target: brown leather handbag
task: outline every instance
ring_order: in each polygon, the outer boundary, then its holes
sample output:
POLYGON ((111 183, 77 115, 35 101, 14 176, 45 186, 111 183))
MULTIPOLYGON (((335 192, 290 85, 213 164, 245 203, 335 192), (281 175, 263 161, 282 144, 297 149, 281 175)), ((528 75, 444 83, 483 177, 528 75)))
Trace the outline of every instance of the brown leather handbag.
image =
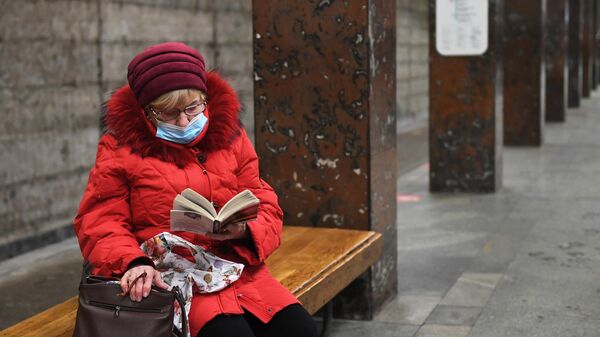
POLYGON ((187 316, 185 312, 185 304, 177 286, 171 292, 153 286, 148 296, 140 302, 131 301, 130 297, 122 292, 117 279, 98 276, 88 275, 84 273, 79 289, 79 304, 73 337, 172 337, 187 337, 187 316), (182 311, 183 327, 181 331, 174 326, 173 322, 175 301, 177 301, 182 311))

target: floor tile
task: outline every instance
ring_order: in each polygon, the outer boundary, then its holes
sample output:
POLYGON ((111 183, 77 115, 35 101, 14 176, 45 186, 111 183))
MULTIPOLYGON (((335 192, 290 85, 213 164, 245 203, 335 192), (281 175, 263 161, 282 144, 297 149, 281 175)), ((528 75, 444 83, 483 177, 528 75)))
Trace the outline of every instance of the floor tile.
POLYGON ((332 328, 330 337, 413 337, 420 326, 410 325, 394 324, 390 323, 371 321, 338 320, 337 320, 332 321, 332 328))
POLYGON ((471 328, 466 326, 457 326, 435 325, 425 325, 420 328, 415 337, 467 337, 469 333, 471 328))
POLYGON ((502 275, 497 273, 470 273, 466 272, 460 277, 456 283, 445 296, 441 303, 443 305, 483 307, 489 299, 502 275))
POLYGON ((387 305, 375 318, 376 321, 403 324, 418 325, 422 325, 435 307, 440 303, 442 297, 436 296, 404 295, 400 295, 392 302, 387 305))
POLYGON ((447 306, 441 305, 436 307, 429 317, 426 319, 427 324, 450 325, 454 325, 473 326, 482 311, 482 307, 447 306))

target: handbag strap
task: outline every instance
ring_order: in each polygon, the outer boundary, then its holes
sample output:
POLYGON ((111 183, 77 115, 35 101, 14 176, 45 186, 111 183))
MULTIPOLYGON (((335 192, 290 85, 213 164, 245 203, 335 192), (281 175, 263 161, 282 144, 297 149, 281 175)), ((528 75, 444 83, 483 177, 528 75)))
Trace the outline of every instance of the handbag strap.
POLYGON ((147 274, 144 270, 144 272, 136 277, 130 284, 128 282, 128 288, 126 292, 123 292, 123 291, 117 294, 117 296, 121 296, 122 297, 127 295, 130 291, 132 287, 131 285, 134 285, 140 278, 144 278, 148 275, 147 274))
POLYGON ((172 290, 175 294, 176 299, 179 304, 181 310, 182 324, 182 335, 183 337, 187 337, 188 333, 188 319, 185 307, 185 301, 178 286, 176 286, 172 288, 172 290))

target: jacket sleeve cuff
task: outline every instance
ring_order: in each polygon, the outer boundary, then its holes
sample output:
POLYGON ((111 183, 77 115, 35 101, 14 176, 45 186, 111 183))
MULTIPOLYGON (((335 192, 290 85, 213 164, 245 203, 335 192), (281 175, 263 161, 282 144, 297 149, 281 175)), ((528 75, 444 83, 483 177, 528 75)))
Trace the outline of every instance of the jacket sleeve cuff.
POLYGON ((151 259, 146 256, 143 256, 135 258, 128 263, 126 270, 128 270, 141 265, 146 265, 151 266, 154 268, 155 266, 151 259))
POLYGON ((239 257, 240 257, 250 265, 258 265, 264 261, 264 254, 262 254, 259 248, 262 244, 256 241, 256 237, 262 237, 259 235, 255 235, 260 226, 253 225, 253 221, 247 224, 247 229, 249 232, 249 238, 234 240, 230 242, 231 247, 239 257))

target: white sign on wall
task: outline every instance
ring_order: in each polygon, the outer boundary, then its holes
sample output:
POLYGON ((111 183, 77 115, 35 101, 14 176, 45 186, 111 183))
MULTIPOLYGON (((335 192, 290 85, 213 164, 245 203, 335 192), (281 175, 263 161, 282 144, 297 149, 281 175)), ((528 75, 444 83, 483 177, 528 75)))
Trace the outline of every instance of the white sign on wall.
POLYGON ((489 26, 488 11, 489 5, 487 0, 436 0, 436 49, 441 55, 450 56, 480 55, 484 54, 488 47, 488 24, 489 26))

